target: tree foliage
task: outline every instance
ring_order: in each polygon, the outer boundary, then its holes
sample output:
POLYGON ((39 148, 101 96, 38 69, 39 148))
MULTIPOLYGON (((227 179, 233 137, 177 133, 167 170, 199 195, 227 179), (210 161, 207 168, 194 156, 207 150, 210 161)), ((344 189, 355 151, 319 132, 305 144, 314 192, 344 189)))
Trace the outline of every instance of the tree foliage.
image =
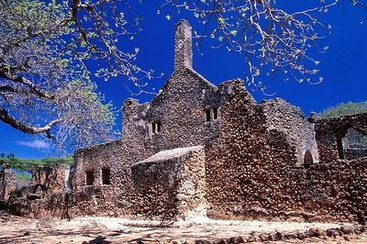
POLYGON ((320 117, 323 118, 334 118, 346 115, 351 115, 361 113, 367 113, 367 101, 363 102, 355 103, 356 102, 341 103, 338 105, 330 107, 324 110, 320 113, 320 117))
POLYGON ((76 147, 84 146, 108 140, 114 137, 113 130, 115 116, 112 112, 113 106, 109 103, 105 103, 102 95, 96 92, 96 84, 90 80, 91 73, 95 72, 97 76, 107 79, 112 76, 121 75, 131 80, 137 87, 141 87, 140 80, 144 77, 151 78, 151 72, 145 71, 133 64, 139 49, 135 49, 132 53, 121 51, 117 46, 118 39, 133 37, 134 33, 129 31, 126 16, 129 12, 129 8, 125 1, 88 1, 74 0, 70 1, 10 0, 0 0, 0 120, 5 123, 25 133, 44 135, 58 143, 60 149, 67 149, 72 152, 76 147), (88 62, 98 61, 99 68, 93 71, 88 62))
POLYGON ((318 40, 324 39, 329 35, 331 26, 321 23, 319 19, 320 14, 332 7, 337 5, 338 1, 328 1, 322 0, 319 6, 291 13, 279 8, 275 0, 246 0, 242 1, 232 0, 223 1, 215 0, 188 1, 184 0, 167 0, 164 6, 170 5, 175 6, 178 10, 191 12, 198 21, 200 27, 196 35, 200 42, 208 38, 217 40, 219 46, 224 46, 230 51, 235 51, 243 55, 248 70, 247 81, 250 87, 264 89, 266 84, 259 80, 260 75, 266 75, 268 80, 278 74, 285 80, 292 78, 301 83, 305 81, 313 84, 321 82, 323 78, 319 76, 317 67, 320 62, 310 54, 310 50, 315 49, 324 53, 329 47, 319 47, 318 40))
POLYGON ((21 159, 16 157, 14 153, 11 153, 7 155, 3 154, 5 153, 0 153, 0 167, 5 168, 11 168, 20 171, 31 171, 33 168, 38 167, 48 167, 53 166, 60 163, 71 165, 74 164, 74 160, 72 157, 56 158, 46 158, 37 160, 35 159, 21 159))

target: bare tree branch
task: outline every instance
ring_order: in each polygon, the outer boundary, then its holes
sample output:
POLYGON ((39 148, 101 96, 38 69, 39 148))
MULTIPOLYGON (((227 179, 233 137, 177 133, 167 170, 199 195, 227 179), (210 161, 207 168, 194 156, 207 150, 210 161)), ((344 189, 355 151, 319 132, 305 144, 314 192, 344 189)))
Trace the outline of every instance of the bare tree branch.
POLYGON ((57 119, 50 122, 46 125, 42 127, 37 127, 29 125, 26 125, 22 123, 16 119, 4 109, 0 106, 0 120, 6 123, 16 129, 26 133, 33 134, 37 134, 44 133, 49 138, 53 138, 50 131, 54 125, 63 121, 63 119, 57 119))
POLYGON ((269 77, 279 74, 286 80, 292 78, 299 82, 317 83, 323 81, 322 77, 318 76, 319 71, 316 67, 320 62, 310 55, 310 50, 315 49, 324 53, 328 47, 319 48, 317 41, 324 39, 329 35, 331 26, 325 25, 319 21, 320 14, 330 8, 337 5, 338 0, 323 1, 320 6, 291 13, 277 7, 274 0, 246 0, 242 1, 234 0, 202 0, 198 1, 172 0, 167 0, 162 7, 173 6, 179 11, 185 11, 192 14, 197 20, 198 26, 193 35, 198 39, 199 47, 204 40, 217 41, 213 48, 225 47, 229 51, 239 52, 244 58, 247 73, 246 77, 248 85, 255 89, 266 90, 266 85, 261 79, 269 80, 269 77))

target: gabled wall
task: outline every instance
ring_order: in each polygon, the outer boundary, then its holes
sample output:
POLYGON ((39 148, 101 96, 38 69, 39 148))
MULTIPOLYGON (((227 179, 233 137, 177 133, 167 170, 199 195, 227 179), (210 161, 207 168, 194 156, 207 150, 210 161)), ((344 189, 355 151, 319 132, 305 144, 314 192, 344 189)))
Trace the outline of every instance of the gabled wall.
POLYGON ((184 68, 174 71, 164 86, 161 92, 150 104, 135 105, 124 106, 124 128, 122 137, 133 135, 142 140, 146 149, 154 153, 163 150, 167 150, 179 147, 184 147, 207 144, 214 138, 218 136, 220 125, 219 95, 216 87, 194 71, 187 68, 184 68), (205 109, 218 108, 218 117, 215 121, 212 113, 212 121, 207 123, 205 109), (153 123, 159 123, 160 131, 153 131, 153 123))

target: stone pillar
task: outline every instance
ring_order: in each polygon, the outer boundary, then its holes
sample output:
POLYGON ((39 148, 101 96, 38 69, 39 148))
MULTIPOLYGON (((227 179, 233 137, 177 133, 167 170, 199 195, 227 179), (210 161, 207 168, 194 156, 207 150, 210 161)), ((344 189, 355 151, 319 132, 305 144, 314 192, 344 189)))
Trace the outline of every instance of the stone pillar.
POLYGON ((188 68, 192 69, 192 32, 191 27, 188 21, 183 19, 178 22, 175 27, 175 53, 174 62, 175 62, 174 66, 175 70, 179 69, 180 68, 188 68))
POLYGON ((0 200, 7 201, 9 198, 11 191, 13 191, 15 188, 15 173, 10 170, 12 169, 6 169, 8 168, 4 169, 0 172, 0 200))

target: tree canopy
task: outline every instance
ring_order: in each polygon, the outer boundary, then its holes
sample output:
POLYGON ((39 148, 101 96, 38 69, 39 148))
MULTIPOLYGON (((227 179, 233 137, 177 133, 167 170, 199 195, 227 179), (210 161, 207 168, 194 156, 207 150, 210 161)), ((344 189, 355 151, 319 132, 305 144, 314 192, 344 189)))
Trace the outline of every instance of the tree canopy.
POLYGON ((105 103, 102 95, 96 92, 96 85, 90 78, 92 70, 88 68, 88 60, 100 60, 101 66, 96 72, 98 76, 108 78, 109 76, 124 75, 137 84, 139 79, 138 75, 149 76, 151 72, 146 72, 131 63, 135 58, 137 50, 133 53, 123 52, 116 48, 117 36, 122 35, 130 35, 126 27, 125 12, 117 11, 116 7, 117 1, 99 1, 87 4, 78 0, 68 1, 8 0, 0 0, 0 120, 20 131, 31 134, 41 134, 55 140, 61 148, 72 151, 77 147, 84 146, 112 139, 115 116, 112 111, 113 107, 110 103, 105 103), (114 28, 120 31, 113 30, 106 17, 107 13, 114 22, 114 28))
POLYGON ((319 47, 317 41, 326 38, 330 32, 331 26, 320 22, 319 17, 321 13, 336 5, 338 1, 321 1, 321 5, 292 13, 288 13, 283 9, 277 7, 276 0, 247 0, 243 1, 231 0, 224 1, 212 0, 193 1, 177 0, 168 0, 166 4, 171 4, 175 6, 181 11, 191 12, 197 19, 202 29, 196 31, 196 37, 202 40, 210 38, 218 41, 217 47, 224 46, 230 51, 238 52, 244 57, 248 73, 246 77, 248 87, 265 90, 265 82, 259 81, 258 76, 265 74, 270 79, 278 74, 284 79, 294 79, 300 82, 318 83, 322 81, 323 77, 318 76, 319 71, 317 67, 320 61, 310 55, 309 50, 314 48, 322 52, 327 51, 328 46, 319 47))
POLYGON ((323 118, 334 118, 346 115, 351 115, 359 113, 367 113, 367 100, 363 102, 356 103, 354 102, 342 103, 335 106, 333 106, 324 110, 320 113, 320 117, 323 118))

